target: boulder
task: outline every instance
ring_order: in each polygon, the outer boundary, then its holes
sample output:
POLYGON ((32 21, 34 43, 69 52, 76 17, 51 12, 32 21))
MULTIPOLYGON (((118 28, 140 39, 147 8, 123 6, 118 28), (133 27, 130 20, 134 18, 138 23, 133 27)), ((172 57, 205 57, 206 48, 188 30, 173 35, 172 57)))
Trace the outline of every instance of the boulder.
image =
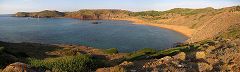
POLYGON ((205 72, 210 71, 214 68, 212 66, 206 63, 205 63, 199 62, 201 63, 197 63, 198 65, 199 72, 205 72))
POLYGON ((131 66, 135 64, 132 62, 124 61, 124 62, 119 65, 122 66, 131 66))
POLYGON ((174 59, 183 60, 187 59, 186 58, 186 54, 183 52, 178 53, 177 55, 173 56, 174 59))
POLYGON ((210 46, 205 50, 209 55, 211 51, 212 53, 212 49, 213 50, 217 48, 214 46, 210 46))
POLYGON ((24 63, 18 62, 14 62, 16 63, 13 63, 9 65, 4 69, 3 70, 2 72, 37 72, 35 71, 31 69, 30 70, 30 66, 24 63))
POLYGON ((206 53, 203 51, 200 51, 196 52, 196 57, 195 55, 196 59, 204 59, 206 57, 206 53))

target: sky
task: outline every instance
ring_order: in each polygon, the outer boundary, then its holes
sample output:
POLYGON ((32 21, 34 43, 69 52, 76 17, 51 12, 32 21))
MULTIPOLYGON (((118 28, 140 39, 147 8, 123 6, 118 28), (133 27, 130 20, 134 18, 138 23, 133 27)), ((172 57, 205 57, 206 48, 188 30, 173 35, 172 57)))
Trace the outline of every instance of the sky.
POLYGON ((168 10, 174 8, 203 8, 207 7, 220 8, 234 6, 240 5, 240 0, 0 0, 0 14, 12 14, 18 12, 33 12, 45 10, 49 10, 68 11, 76 11, 82 9, 120 9, 134 11, 141 11, 154 10, 161 11, 168 10))

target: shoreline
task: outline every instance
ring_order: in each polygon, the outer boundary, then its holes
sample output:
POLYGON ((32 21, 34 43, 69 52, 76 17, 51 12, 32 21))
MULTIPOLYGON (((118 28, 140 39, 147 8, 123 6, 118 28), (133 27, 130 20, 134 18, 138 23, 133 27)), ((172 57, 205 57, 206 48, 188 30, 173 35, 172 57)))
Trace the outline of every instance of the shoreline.
POLYGON ((170 25, 160 24, 147 22, 143 20, 132 17, 130 18, 123 18, 125 19, 121 18, 114 18, 111 20, 124 20, 133 22, 133 24, 138 24, 151 26, 163 28, 178 32, 179 33, 180 33, 189 38, 191 37, 195 30, 196 29, 192 29, 184 26, 170 25))
MULTIPOLYGON (((193 32, 194 34, 195 29, 192 29, 185 26, 170 25, 163 24, 153 23, 142 20, 135 17, 130 17, 126 18, 112 18, 108 20, 123 20, 132 22, 134 24, 138 24, 151 26, 163 28, 177 32, 189 38, 192 37, 193 32)), ((57 18, 69 18, 67 17, 54 17, 57 18)), ((75 18, 70 18, 73 19, 75 18)))

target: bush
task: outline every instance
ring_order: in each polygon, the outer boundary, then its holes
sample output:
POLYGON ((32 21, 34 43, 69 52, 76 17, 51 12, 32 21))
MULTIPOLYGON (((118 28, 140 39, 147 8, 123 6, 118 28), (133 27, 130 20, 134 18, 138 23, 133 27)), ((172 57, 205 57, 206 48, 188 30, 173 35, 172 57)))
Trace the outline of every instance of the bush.
POLYGON ((79 55, 75 56, 69 56, 54 58, 50 58, 43 60, 30 59, 29 61, 30 65, 34 66, 35 67, 40 67, 49 69, 53 71, 62 72, 62 71, 73 72, 87 72, 92 71, 98 67, 100 65, 97 63, 103 62, 103 61, 91 58, 90 56, 86 55, 79 55))
POLYGON ((131 61, 134 60, 144 59, 145 58, 152 54, 155 54, 157 50, 150 48, 146 48, 139 50, 129 54, 126 59, 131 61))
POLYGON ((4 47, 0 47, 0 54, 2 54, 5 50, 5 48, 4 47))
POLYGON ((172 48, 164 50, 160 50, 156 52, 157 53, 150 55, 153 57, 161 57, 170 55, 174 55, 180 52, 182 52, 180 51, 184 48, 180 47, 175 47, 177 48, 172 48))
MULTIPOLYGON (((14 55, 12 55, 7 52, 6 51, 4 47, 0 47, 0 69, 5 67, 5 66, 9 64, 17 61, 15 57, 12 56, 14 55)), ((1 72, 1 71, 0 70, 0 72, 1 72)))
POLYGON ((117 48, 112 48, 104 50, 104 53, 109 54, 114 54, 118 53, 118 52, 117 48))
POLYGON ((5 64, 5 60, 2 56, 1 54, 4 52, 4 47, 0 47, 0 68, 2 68, 5 64))

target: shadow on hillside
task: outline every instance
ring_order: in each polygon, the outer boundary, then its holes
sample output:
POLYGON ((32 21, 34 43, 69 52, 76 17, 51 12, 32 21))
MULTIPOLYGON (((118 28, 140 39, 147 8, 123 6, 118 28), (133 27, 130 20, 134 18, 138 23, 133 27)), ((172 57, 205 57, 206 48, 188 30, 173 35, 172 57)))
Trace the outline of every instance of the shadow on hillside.
POLYGON ((6 50, 8 52, 16 56, 25 56, 38 59, 41 59, 49 57, 57 57, 53 55, 48 55, 47 52, 55 51, 60 49, 64 49, 63 48, 55 45, 39 44, 40 43, 13 43, 1 42, 0 40, 0 46, 3 46, 6 50))

